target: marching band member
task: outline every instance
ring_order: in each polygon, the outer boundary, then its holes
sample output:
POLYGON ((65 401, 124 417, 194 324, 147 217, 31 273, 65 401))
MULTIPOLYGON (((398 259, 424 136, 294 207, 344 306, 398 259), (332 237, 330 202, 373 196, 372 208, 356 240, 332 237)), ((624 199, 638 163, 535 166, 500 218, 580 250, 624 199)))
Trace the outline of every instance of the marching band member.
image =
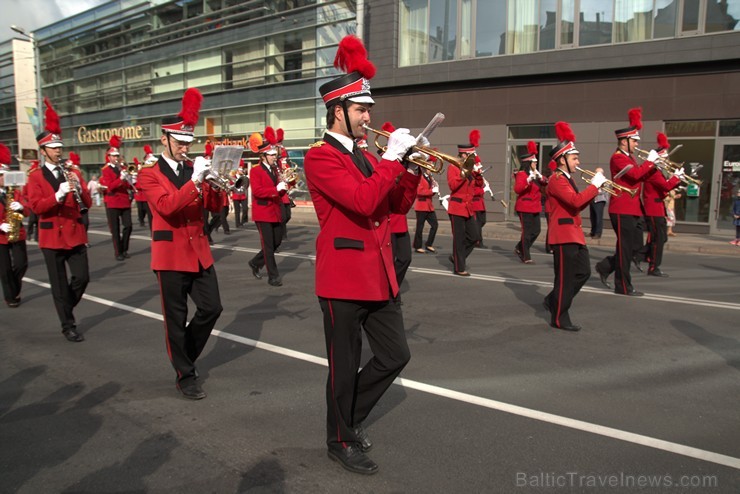
MULTIPOLYGON (((449 258, 453 265, 454 274, 461 276, 471 276, 466 269, 466 260, 475 247, 481 240, 478 226, 472 204, 475 186, 483 187, 483 182, 480 163, 475 163, 472 173, 465 173, 460 169, 454 166, 447 166, 447 180, 450 191, 449 203, 447 211, 451 222, 453 241, 453 253, 449 258)), ((458 157, 464 162, 474 153, 480 139, 480 131, 473 129, 469 135, 470 144, 458 145, 458 157)))
POLYGON ((73 309, 81 299, 89 280, 87 249, 88 236, 82 222, 81 210, 89 208, 92 202, 88 189, 78 169, 73 166, 66 170, 60 165, 63 145, 59 118, 48 99, 44 99, 47 108, 45 130, 37 136, 42 164, 31 171, 28 177, 28 189, 29 207, 39 215, 39 244, 45 259, 54 302, 62 327, 62 333, 69 342, 81 342, 85 338, 77 332, 73 309), (67 279, 67 268, 71 276, 67 279))
MULTIPOLYGON (((139 187, 135 188, 133 197, 136 204, 138 223, 140 227, 146 227, 148 222, 151 231, 151 215, 149 211, 145 196, 139 187)), ((138 181, 138 173, 141 168, 141 163, 136 156, 133 159, 133 163, 136 169, 136 175, 138 181)), ((148 148, 151 149, 151 147, 147 145, 148 148)))
POLYGON ((546 191, 550 214, 550 236, 549 241, 553 251, 555 275, 553 289, 544 299, 544 305, 551 317, 550 325, 555 328, 570 331, 579 331, 581 327, 572 323, 568 312, 573 300, 590 276, 591 271, 588 251, 583 233, 580 212, 584 210, 606 180, 603 174, 597 173, 591 180, 591 184, 580 193, 572 176, 579 164, 579 152, 575 147, 575 136, 567 123, 559 121, 556 125, 556 133, 559 143, 550 151, 550 156, 557 166, 555 173, 550 177, 546 191))
MULTIPOLYGON (((437 252, 433 246, 438 226, 438 222, 433 202, 433 198, 434 194, 439 194, 439 186, 430 173, 426 169, 421 169, 422 178, 417 189, 417 195, 414 207, 416 214, 416 229, 413 243, 413 247, 418 253, 433 252, 437 252), (429 234, 423 248, 422 248, 424 224, 428 222, 430 226, 429 234)), ((429 161, 433 162, 437 159, 430 156, 429 161)))
POLYGON ((231 199, 234 206, 236 228, 244 227, 248 222, 247 188, 249 187, 249 178, 246 171, 245 165, 243 160, 240 160, 239 166, 234 173, 234 186, 231 199))
MULTIPOLYGON (((616 253, 606 257, 595 266, 602 282, 607 288, 611 288, 607 280, 610 273, 615 272, 615 293, 630 296, 643 296, 642 292, 635 290, 631 283, 630 267, 633 257, 638 249, 642 234, 638 227, 638 222, 643 215, 639 193, 632 197, 626 193, 622 193, 610 199, 609 210, 612 226, 617 236, 616 253)), ((610 169, 613 181, 619 185, 634 189, 640 189, 642 184, 656 169, 653 161, 659 157, 655 149, 651 151, 646 162, 642 166, 638 166, 632 155, 639 143, 640 138, 639 131, 642 127, 642 115, 641 108, 634 108, 629 111, 630 127, 614 131, 619 145, 610 160, 610 169), (626 167, 629 171, 623 172, 626 167)))
POLYGON ((23 219, 28 210, 24 205, 23 193, 22 189, 10 190, 5 186, 5 172, 10 170, 11 154, 8 147, 0 143, 0 281, 2 285, 4 299, 9 308, 17 308, 21 302, 22 279, 28 267, 26 240, 26 230, 23 225, 23 219), (15 235, 13 239, 10 234, 15 235))
POLYGON ((208 160, 199 156, 191 166, 186 153, 194 139, 194 129, 203 97, 197 89, 191 88, 184 93, 181 112, 175 117, 165 117, 162 121, 162 134, 160 140, 164 150, 158 160, 142 166, 137 183, 144 193, 152 213, 151 269, 156 273, 159 282, 168 355, 176 372, 176 387, 186 398, 196 400, 207 397, 199 381, 195 362, 201 353, 222 310, 217 276, 211 251, 204 232, 203 207, 215 212, 221 208, 223 193, 213 190, 205 180, 209 170, 208 160), (195 304, 196 310, 192 319, 188 322, 188 294, 195 304))
POLYGON ((120 149, 122 141, 119 136, 113 135, 109 141, 109 147, 106 153, 107 163, 101 170, 100 184, 105 188, 104 200, 109 229, 111 232, 116 260, 121 261, 131 256, 128 254, 129 242, 132 231, 131 200, 129 193, 132 189, 131 180, 127 170, 121 170, 120 149))
MULTIPOLYGON (((479 182, 481 183, 476 182, 473 188, 472 206, 476 224, 479 232, 478 236, 479 240, 475 246, 479 248, 488 248, 483 242, 483 228, 487 221, 485 197, 485 192, 491 190, 484 178, 479 182)), ((481 160, 477 153, 475 155, 475 163, 480 165, 482 168, 481 160)))
POLYGON ((265 139, 263 140, 259 133, 252 134, 249 139, 249 145, 253 152, 260 154, 260 164, 252 168, 250 173, 252 192, 252 216, 260 235, 261 249, 248 263, 254 277, 258 279, 262 278, 259 272, 263 266, 267 268, 268 284, 278 287, 282 285, 275 259, 275 251, 281 244, 283 236, 282 227, 282 197, 287 193, 288 185, 284 182, 278 169, 277 160, 276 134, 273 128, 268 126, 265 130, 265 139))
MULTIPOLYGON (((211 213, 210 221, 208 221, 209 210, 204 209, 204 220, 207 224, 206 230, 209 244, 213 245, 213 241, 211 235, 214 230, 218 231, 219 227, 223 227, 223 232, 226 236, 231 234, 228 222, 229 204, 229 199, 228 194, 222 194, 222 201, 221 208, 216 212, 211 213)), ((204 153, 203 157, 207 160, 211 160, 213 156, 214 146, 208 141, 206 141, 204 153)))
POLYGON ((514 191, 517 195, 515 210, 519 214, 521 229, 521 237, 514 250, 521 261, 527 264, 535 263, 531 258, 530 249, 538 237, 541 231, 540 221, 541 203, 541 192, 540 187, 547 186, 547 181, 538 170, 537 164, 538 145, 533 141, 528 141, 526 154, 520 156, 520 171, 515 174, 515 180, 514 191))
MULTIPOLYGON (((683 169, 678 169, 670 179, 666 179, 661 171, 650 174, 644 183, 643 192, 643 202, 648 232, 648 240, 645 246, 638 254, 638 258, 649 262, 648 275, 663 277, 669 276, 660 270, 664 245, 667 240, 667 228, 665 200, 669 192, 681 184, 681 178, 684 174, 683 169)), ((665 134, 657 132, 658 147, 657 152, 661 158, 668 158, 668 152, 670 145, 665 134)))
POLYGON ((375 474, 379 467, 365 454, 373 445, 362 425, 375 405, 411 358, 405 334, 401 306, 391 300, 399 294, 390 244, 390 213, 405 214, 411 206, 421 176, 405 169, 414 167, 403 162, 403 158, 417 140, 404 129, 398 129, 390 135, 382 159, 377 161, 356 147, 353 139, 364 134, 363 125, 369 124, 372 105, 369 80, 375 73, 375 66, 366 59, 366 51, 360 39, 347 35, 339 44, 335 65, 348 73, 323 84, 319 90, 327 108, 327 128, 322 141, 312 144, 305 158, 306 179, 320 227, 316 243, 316 291, 324 317, 324 329, 329 368, 326 388, 328 456, 350 471, 363 474, 375 474), (361 363, 363 328, 375 355, 357 373, 361 363))
MULTIPOLYGON (((295 186, 295 181, 290 181, 285 183, 288 185, 288 189, 285 194, 281 196, 282 240, 287 240, 287 224, 291 219, 292 215, 292 211, 291 211, 293 204, 289 195, 289 190, 295 186)), ((285 177, 284 173, 288 170, 290 170, 289 156, 286 149, 283 144, 284 136, 284 132, 282 128, 276 130, 277 144, 280 154, 279 162, 278 166, 281 171, 281 177, 285 177)))
MULTIPOLYGON (((65 162, 65 168, 69 168, 72 167, 80 170, 81 160, 80 156, 73 152, 69 152, 69 158, 65 162)), ((82 224, 83 224, 86 232, 89 228, 89 209, 85 208, 81 210, 81 214, 82 224)), ((88 191, 90 190, 89 183, 88 184, 88 191)))

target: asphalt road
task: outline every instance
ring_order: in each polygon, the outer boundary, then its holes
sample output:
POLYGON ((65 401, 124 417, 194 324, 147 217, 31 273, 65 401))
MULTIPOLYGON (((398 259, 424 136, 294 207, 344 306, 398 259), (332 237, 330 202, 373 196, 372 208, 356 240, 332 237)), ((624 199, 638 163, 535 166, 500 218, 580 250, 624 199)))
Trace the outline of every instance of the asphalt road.
MULTIPOLYGON (((452 277, 449 266, 450 237, 440 237, 438 255, 416 255, 403 287, 404 317, 413 359, 365 424, 375 446, 370 455, 380 466, 380 473, 369 478, 348 473, 327 458, 324 441, 326 368, 321 315, 313 289, 314 227, 293 226, 277 261, 285 286, 277 288, 252 278, 246 263, 257 250, 260 241, 253 225, 227 236, 216 234, 215 256, 224 311, 198 365, 208 397, 200 402, 185 401, 174 388, 174 373, 166 356, 158 288, 149 264, 148 230, 135 228, 128 261, 118 263, 101 217, 93 216, 89 250, 91 282, 75 314, 87 341, 75 345, 63 339, 48 287, 46 268, 37 246, 29 245, 30 264, 19 309, 2 308, 0 342, 0 492, 186 492, 190 493, 281 492, 736 492, 740 491, 740 283, 740 258, 731 256, 668 253, 662 268, 672 276, 663 280, 635 273, 634 285, 649 294, 642 298, 619 297, 602 288, 595 276, 575 300, 571 318, 585 329, 576 334, 551 330, 541 303, 553 279, 552 262, 538 242, 534 266, 516 262, 511 241, 488 241, 489 249, 477 249, 468 260, 472 278, 452 277)), ((591 248, 592 264, 609 252, 591 248)))

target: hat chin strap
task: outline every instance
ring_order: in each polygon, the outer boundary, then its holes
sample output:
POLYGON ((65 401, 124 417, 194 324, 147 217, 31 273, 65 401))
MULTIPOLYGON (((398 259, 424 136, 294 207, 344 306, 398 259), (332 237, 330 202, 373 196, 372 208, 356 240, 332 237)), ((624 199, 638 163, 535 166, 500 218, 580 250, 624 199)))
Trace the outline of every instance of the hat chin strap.
POLYGON ((347 105, 346 104, 347 99, 342 99, 341 104, 343 111, 345 119, 345 126, 349 137, 353 139, 354 141, 355 137, 351 129, 350 122, 347 105))

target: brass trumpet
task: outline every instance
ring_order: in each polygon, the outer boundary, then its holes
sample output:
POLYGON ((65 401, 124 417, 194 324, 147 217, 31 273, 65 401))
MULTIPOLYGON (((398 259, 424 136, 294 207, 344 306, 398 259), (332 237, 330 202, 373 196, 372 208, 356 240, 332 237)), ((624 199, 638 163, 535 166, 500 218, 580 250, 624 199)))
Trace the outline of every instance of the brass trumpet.
MULTIPOLYGON (((469 173, 474 164, 474 160, 468 160, 461 162, 456 158, 429 147, 427 146, 416 145, 411 148, 415 151, 423 153, 435 157, 437 161, 434 164, 418 158, 410 161, 416 165, 427 170, 432 173, 438 174, 443 171, 443 162, 447 162, 460 168, 463 174, 469 173)), ((378 140, 380 136, 389 137, 390 133, 383 130, 376 130, 366 125, 362 125, 365 129, 376 134, 374 141, 375 146, 380 150, 384 152, 387 147, 379 144, 378 140)))
MULTIPOLYGON (((638 193, 638 189, 631 189, 620 185, 612 181, 607 179, 601 187, 607 193, 615 197, 622 193, 628 193, 633 198, 638 193)), ((584 169, 580 167, 576 167, 577 171, 581 172, 581 179, 590 184, 591 182, 590 178, 583 177, 583 175, 593 178, 597 173, 584 169)))
MULTIPOLYGON (((672 174, 684 167, 684 163, 679 163, 672 161, 667 158, 659 157, 655 162, 656 167, 670 174, 672 174)), ((688 174, 684 174, 680 179, 684 184, 688 185, 691 183, 701 187, 702 182, 701 180, 690 176, 688 174)), ((638 157, 643 160, 646 160, 650 152, 639 148, 635 148, 635 152, 638 157)))

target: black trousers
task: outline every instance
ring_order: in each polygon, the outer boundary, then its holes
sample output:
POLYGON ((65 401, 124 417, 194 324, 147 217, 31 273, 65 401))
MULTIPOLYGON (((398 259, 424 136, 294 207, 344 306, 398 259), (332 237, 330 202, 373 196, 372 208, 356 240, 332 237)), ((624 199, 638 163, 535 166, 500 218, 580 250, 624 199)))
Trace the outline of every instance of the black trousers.
POLYGON ((255 222, 260 235, 261 246, 261 250, 251 259, 251 263, 259 268, 266 267, 269 279, 275 279, 279 278, 279 274, 275 259, 275 250, 281 245, 283 232, 283 227, 282 223, 261 222, 255 222))
POLYGON ((12 302, 17 301, 20 297, 23 276, 24 276, 28 266, 28 262, 26 245, 26 241, 19 241, 7 244, 0 244, 0 279, 2 286, 5 302, 12 302))
POLYGON ((519 212, 518 214, 520 219, 521 229, 521 234, 520 241, 516 244, 516 248, 521 254, 522 261, 531 260, 530 248, 536 240, 541 232, 541 229, 539 213, 533 213, 519 212))
POLYGON ((545 216, 547 228, 546 236, 545 241, 545 249, 547 253, 551 253, 552 249, 549 243, 549 225, 550 221, 549 217, 549 213, 545 212, 545 216))
POLYGON ((487 215, 485 210, 483 211, 475 211, 475 218, 476 224, 478 228, 478 237, 479 239, 476 245, 483 245, 483 239, 482 232, 483 228, 487 221, 487 215))
POLYGON ((402 233, 391 233, 391 244, 397 281, 399 288, 405 277, 407 271, 410 266, 412 258, 411 242, 409 232, 404 232, 402 233))
POLYGON ((667 232, 667 222, 665 217, 655 216, 646 216, 645 221, 647 225, 648 233, 648 241, 642 249, 637 257, 641 260, 647 261, 649 264, 648 272, 652 272, 661 266, 664 246, 668 239, 667 232))
POLYGON ((137 213, 138 221, 140 226, 144 226, 145 222, 149 225, 151 231, 151 226, 152 214, 146 201, 136 201, 137 209, 137 213))
POLYGON ((83 244, 70 249, 41 249, 46 263, 55 307, 62 326, 62 330, 74 329, 76 325, 73 313, 74 307, 78 304, 82 297, 89 280, 89 271, 87 253, 87 247, 83 244), (69 267, 71 278, 67 279, 67 267, 69 267))
POLYGON ((81 211, 81 217, 80 219, 84 227, 86 232, 88 231, 89 227, 89 210, 85 209, 84 211, 81 211))
POLYGON ((416 211, 416 227, 413 245, 414 250, 422 248, 423 236, 423 231, 425 223, 429 223, 430 227, 429 235, 428 235, 427 240, 424 244, 425 247, 433 247, 438 227, 438 222, 436 212, 432 211, 431 212, 425 211, 416 211))
POLYGON ((220 227, 222 227, 225 233, 230 232, 229 224, 227 219, 229 211, 229 206, 225 206, 217 213, 211 212, 211 218, 209 222, 207 222, 207 235, 209 235, 220 227))
POLYGON ((128 251, 130 238, 132 231, 132 225, 131 208, 112 208, 106 207, 106 211, 109 228, 111 232, 114 248, 115 256, 119 256, 128 251), (121 231, 121 225, 123 228, 121 231))
POLYGON ((551 324, 557 327, 568 326, 572 324, 569 314, 569 310, 575 297, 589 278, 591 273, 588 248, 584 245, 569 243, 552 245, 554 261, 554 283, 553 290, 545 297, 551 309, 551 324))
POLYGON ((288 239, 287 232, 287 223, 292 219, 292 213, 291 209, 290 204, 281 204, 282 228, 282 239, 288 239))
POLYGON ((327 412, 327 446, 344 447, 349 444, 358 444, 358 440, 352 428, 364 421, 381 397, 410 360, 410 351, 406 339, 402 314, 400 306, 392 301, 371 302, 318 298, 323 315, 325 338, 329 366, 326 390, 327 412), (363 329, 373 355, 358 373, 361 362, 363 329))
POLYGON ((27 235, 27 239, 32 239, 38 243, 38 216, 32 210, 28 217, 27 235))
POLYGON ((454 270, 457 272, 465 271, 466 260, 476 245, 480 240, 480 230, 474 216, 466 217, 454 215, 449 215, 451 223, 453 240, 453 258, 454 270))
POLYGON ((606 203, 605 201, 595 202, 592 201, 589 205, 591 228, 590 232, 592 236, 599 235, 603 234, 603 213, 606 203))
POLYGON ((243 224, 248 223, 248 206, 246 200, 233 200, 235 216, 235 222, 236 228, 240 228, 243 224))
POLYGON ((615 293, 625 294, 633 290, 630 271, 631 261, 637 250, 638 240, 642 236, 642 231, 638 229, 638 223, 639 217, 630 215, 610 214, 611 223, 617 237, 616 251, 614 255, 608 256, 601 260, 597 265, 599 271, 610 274, 615 272, 615 293))
POLYGON ((218 282, 214 265, 206 269, 200 268, 199 272, 155 271, 159 282, 163 311, 166 342, 168 355, 177 375, 178 384, 187 385, 196 378, 195 362, 204 348, 215 324, 223 309, 221 305, 218 282), (196 313, 188 323, 188 295, 196 305, 196 313))

